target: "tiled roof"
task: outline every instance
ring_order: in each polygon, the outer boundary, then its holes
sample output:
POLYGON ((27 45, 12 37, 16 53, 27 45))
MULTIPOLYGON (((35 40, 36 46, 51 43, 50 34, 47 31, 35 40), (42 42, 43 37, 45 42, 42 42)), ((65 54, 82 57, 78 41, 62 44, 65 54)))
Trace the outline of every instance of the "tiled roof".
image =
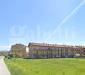
POLYGON ((82 48, 84 46, 75 46, 69 45, 65 45, 53 44, 41 43, 37 43, 31 42, 31 44, 30 42, 28 46, 44 46, 57 47, 69 47, 78 48, 82 48))

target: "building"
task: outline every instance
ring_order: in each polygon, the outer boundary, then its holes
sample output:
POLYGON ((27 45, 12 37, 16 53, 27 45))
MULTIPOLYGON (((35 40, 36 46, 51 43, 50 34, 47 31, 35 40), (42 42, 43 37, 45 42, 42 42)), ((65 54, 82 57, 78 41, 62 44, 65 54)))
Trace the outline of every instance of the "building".
POLYGON ((16 44, 11 46, 10 54, 14 57, 26 57, 27 53, 26 50, 26 46, 21 44, 16 44))
POLYGON ((29 48, 28 55, 30 58, 56 58, 69 57, 73 57, 80 56, 85 54, 85 47, 79 46, 74 46, 64 45, 52 44, 38 43, 29 43, 28 48, 29 48))

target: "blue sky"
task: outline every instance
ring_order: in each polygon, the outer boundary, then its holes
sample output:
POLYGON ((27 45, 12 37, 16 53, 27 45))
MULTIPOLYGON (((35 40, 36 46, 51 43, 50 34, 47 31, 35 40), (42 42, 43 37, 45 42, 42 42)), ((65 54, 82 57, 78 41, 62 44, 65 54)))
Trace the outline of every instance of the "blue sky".
POLYGON ((4 0, 0 0, 0 50, 10 49, 9 48, 9 46, 16 43, 21 43, 27 45, 28 45, 29 42, 44 42, 49 43, 64 44, 81 45, 85 45, 85 11, 85 0, 4 0), (66 19, 69 15, 70 16, 64 23, 61 22, 66 19), (81 3, 81 5, 76 11, 75 9, 80 5, 81 3), (75 11, 71 16, 72 11, 74 11, 75 10, 75 11), (61 25, 60 25, 61 23, 63 24, 61 25), (83 1, 83 3, 81 2, 83 1))

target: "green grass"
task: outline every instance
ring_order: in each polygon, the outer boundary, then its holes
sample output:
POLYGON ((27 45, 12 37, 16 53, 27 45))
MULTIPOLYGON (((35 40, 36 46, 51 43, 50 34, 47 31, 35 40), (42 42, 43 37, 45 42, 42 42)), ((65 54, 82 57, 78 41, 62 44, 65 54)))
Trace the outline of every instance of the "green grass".
POLYGON ((5 59, 5 61, 12 75, 85 75, 85 59, 71 58, 65 58, 51 59, 19 59, 15 58, 17 59, 5 59))

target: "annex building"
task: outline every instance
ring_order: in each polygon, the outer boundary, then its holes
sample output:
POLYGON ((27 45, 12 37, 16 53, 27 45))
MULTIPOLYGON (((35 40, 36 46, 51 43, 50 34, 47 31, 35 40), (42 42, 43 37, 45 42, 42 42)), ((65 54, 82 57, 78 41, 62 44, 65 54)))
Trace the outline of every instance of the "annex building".
POLYGON ((11 49, 9 53, 14 57, 26 57, 27 56, 26 51, 26 46, 22 44, 15 44, 11 46, 11 49))
POLYGON ((38 43, 29 43, 28 48, 28 56, 31 58, 65 58, 63 57, 67 58, 65 57, 71 57, 80 56, 85 54, 85 47, 81 46, 74 46, 64 45, 52 44, 38 43))

